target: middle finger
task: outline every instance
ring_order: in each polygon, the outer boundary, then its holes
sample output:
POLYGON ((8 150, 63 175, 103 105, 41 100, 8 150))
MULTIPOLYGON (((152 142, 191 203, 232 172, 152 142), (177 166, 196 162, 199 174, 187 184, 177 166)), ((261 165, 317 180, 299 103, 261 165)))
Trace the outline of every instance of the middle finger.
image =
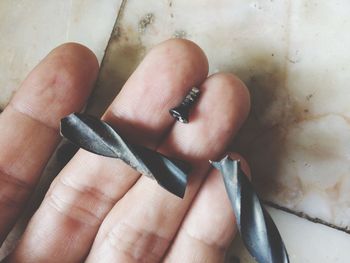
POLYGON ((183 219, 209 168, 208 160, 217 158, 222 154, 232 137, 238 129, 247 115, 249 107, 249 98, 246 87, 236 78, 230 74, 217 74, 208 78, 200 88, 202 95, 192 113, 192 120, 190 124, 176 123, 161 145, 158 150, 168 155, 190 161, 193 167, 184 199, 179 198, 169 193, 156 184, 152 184, 147 178, 140 178, 127 194, 117 203, 108 215, 101 226, 87 261, 92 262, 158 262, 164 255, 175 235, 183 219))

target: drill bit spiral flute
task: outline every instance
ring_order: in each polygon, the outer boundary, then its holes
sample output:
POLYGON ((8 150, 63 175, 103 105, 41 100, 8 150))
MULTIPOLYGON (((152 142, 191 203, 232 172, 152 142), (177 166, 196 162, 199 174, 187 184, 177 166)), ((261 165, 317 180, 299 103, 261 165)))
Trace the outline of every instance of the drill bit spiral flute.
MULTIPOLYGON (((238 160, 232 160, 227 156, 219 162, 211 162, 213 166, 221 171, 224 181, 226 190, 230 200, 236 219, 238 227, 244 243, 251 255, 260 263, 289 263, 288 255, 281 237, 272 219, 261 203, 249 180, 242 170, 238 160)), ((188 123, 190 107, 194 104, 200 93, 198 88, 193 88, 182 102, 176 107, 170 110, 170 114, 179 121, 183 123, 188 123)))
POLYGON ((85 114, 73 113, 61 120, 61 134, 72 143, 90 152, 103 156, 120 159, 140 173, 154 179, 163 187, 168 191, 181 198, 184 196, 187 184, 187 174, 190 168, 188 164, 182 161, 170 158, 150 149, 129 142, 123 138, 109 125, 105 122, 95 117, 85 114))
POLYGON ((260 263, 288 263, 289 261, 288 255, 285 247, 277 228, 268 213, 262 205, 248 178, 241 169, 239 160, 232 160, 228 155, 218 162, 211 162, 214 167, 221 171, 224 181, 226 190, 228 194, 236 219, 240 234, 245 245, 252 256, 260 263))

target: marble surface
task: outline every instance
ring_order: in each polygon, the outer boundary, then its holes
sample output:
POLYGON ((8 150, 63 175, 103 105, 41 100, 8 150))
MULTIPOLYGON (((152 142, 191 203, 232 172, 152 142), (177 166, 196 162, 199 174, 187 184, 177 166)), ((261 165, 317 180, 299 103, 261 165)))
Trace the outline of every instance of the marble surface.
POLYGON ((1 89, 0 102, 0 110, 4 107, 27 74, 47 53, 57 46, 65 42, 78 42, 86 45, 94 51, 100 61, 101 61, 113 27, 122 0, 102 0, 98 1, 90 0, 65 0, 61 1, 49 0, 44 1, 38 0, 25 1, 17 0, 2 0, 0 3, 0 30, 1 34, 0 43, 0 85, 1 89))
MULTIPOLYGON (((284 208, 303 217, 347 231, 350 225, 349 209, 350 205, 349 183, 350 175, 348 143, 350 138, 348 117, 349 111, 347 100, 350 96, 347 86, 347 76, 350 66, 347 62, 350 55, 346 48, 350 38, 340 32, 349 27, 349 19, 343 10, 343 1, 328 2, 324 1, 217 1, 154 1, 141 2, 134 0, 127 0, 117 22, 100 76, 100 82, 105 85, 94 93, 99 97, 99 102, 107 105, 147 51, 156 44, 171 37, 180 37, 192 40, 204 49, 209 58, 210 72, 225 71, 233 72, 243 79, 250 89, 252 97, 252 110, 248 121, 237 139, 232 144, 232 148, 243 153, 252 166, 253 180, 262 197, 273 205, 284 208)), ((295 226, 294 230, 310 229, 308 233, 300 231, 296 234, 286 230, 286 239, 296 242, 302 237, 299 249, 292 245, 287 247, 294 258, 293 262, 331 262, 330 257, 336 262, 348 262, 349 256, 345 250, 336 250, 336 243, 344 238, 348 242, 348 235, 288 216, 280 216, 295 226), (327 242, 311 249, 304 237, 308 234, 315 245, 319 238, 327 239, 333 234, 337 235, 334 251, 327 246, 327 242)), ((96 103, 91 103, 88 111, 100 113, 96 103)), ((288 225, 281 225, 282 231, 288 229, 288 225)))
MULTIPOLYGON (((344 263, 349 262, 350 256, 350 239, 347 233, 342 232, 323 225, 313 223, 299 217, 268 207, 267 209, 278 227, 284 239, 285 244, 288 249, 290 260, 291 263, 344 263)), ((255 262, 244 247, 239 238, 237 238, 233 244, 232 249, 227 256, 227 263, 236 263, 235 259, 240 259, 239 263, 253 263, 255 262)))
POLYGON ((234 72, 244 80, 251 92, 252 100, 252 108, 249 120, 232 146, 236 150, 242 152, 251 164, 254 183, 262 197, 267 201, 347 231, 350 226, 350 133, 350 105, 348 101, 350 90, 347 86, 350 74, 350 52, 346 49, 350 42, 350 37, 342 32, 350 27, 350 18, 344 10, 348 10, 350 3, 345 1, 255 1, 239 0, 235 1, 223 0, 213 2, 208 0, 200 1, 160 1, 152 0, 145 2, 126 0, 108 49, 106 63, 100 78, 108 79, 100 94, 105 94, 106 90, 116 92, 116 88, 125 80, 145 52, 158 43, 171 37, 179 37, 191 39, 201 46, 209 57, 210 72, 225 71, 234 72), (118 76, 119 80, 108 83, 110 74, 118 76))
MULTIPOLYGON (((0 88, 0 109, 4 107, 15 90, 28 72, 49 50, 66 41, 76 41, 86 45, 95 52, 101 62, 109 37, 111 36, 95 91, 86 110, 97 115, 102 112, 149 49, 156 44, 171 37, 187 38, 194 41, 204 49, 210 62, 210 72, 225 71, 233 72, 243 79, 250 89, 252 97, 252 111, 249 119, 239 136, 232 144, 233 149, 242 152, 251 164, 255 185, 265 200, 303 216, 347 231, 350 226, 350 168, 348 162, 350 141, 348 100, 350 91, 347 87, 350 53, 346 49, 350 41, 346 33, 350 22, 347 12, 350 3, 344 0, 328 1, 299 0, 280 1, 220 0, 216 1, 152 0, 147 1, 125 0, 82 1, 76 0, 50 1, 14 1, 6 0, 0 2, 0 33, 7 36, 0 39, 0 88), (113 26, 119 10, 119 15, 114 29, 113 26)), ((282 211, 269 208, 282 234, 291 257, 291 262, 349 262, 350 236, 342 231, 311 222, 282 211)), ((244 263, 253 262, 237 241, 227 260, 232 263, 232 256, 239 257, 244 263)), ((20 235, 23 225, 19 224, 18 228, 12 232, 5 245, 8 250, 20 235)), ((46 186, 58 170, 49 168, 43 179, 46 186)), ((0 259, 6 252, 3 246, 0 250, 0 259)), ((52 166, 58 166, 54 158, 52 166)))

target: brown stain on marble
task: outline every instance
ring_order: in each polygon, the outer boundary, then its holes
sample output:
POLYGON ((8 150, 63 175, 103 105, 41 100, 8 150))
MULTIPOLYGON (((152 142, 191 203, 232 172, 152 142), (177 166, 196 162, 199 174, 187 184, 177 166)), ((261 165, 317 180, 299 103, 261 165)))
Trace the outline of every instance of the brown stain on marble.
MULTIPOLYGON (((288 206, 290 202, 293 208, 301 200, 305 191, 301 178, 302 175, 294 174, 290 173, 291 178, 285 181, 282 169, 288 155, 287 150, 287 143, 289 131, 305 122, 316 121, 331 116, 337 116, 343 119, 350 125, 350 119, 343 114, 335 113, 315 114, 309 111, 308 107, 316 93, 306 95, 303 102, 297 101, 290 95, 286 85, 286 81, 285 64, 274 61, 275 56, 261 53, 260 55, 247 59, 246 64, 241 68, 231 69, 240 77, 244 80, 250 91, 251 95, 252 105, 250 114, 246 122, 232 144, 232 149, 241 153, 247 160, 251 167, 253 183, 259 193, 264 199, 277 205, 288 206)), ((318 158, 326 160, 331 157, 336 158, 344 158, 341 156, 334 156, 334 153, 315 143, 315 147, 299 145, 307 152, 318 158)), ((329 190, 331 195, 335 195, 338 190, 339 186, 329 190)), ((321 140, 329 140, 328 136, 322 139, 322 133, 316 135, 321 140)), ((293 160, 287 160, 289 166, 293 166, 293 160)), ((311 164, 305 160, 305 167, 308 168, 311 164)), ((323 222, 317 218, 317 222, 323 222)))
MULTIPOLYGON (((136 29, 124 22, 124 14, 127 7, 127 0, 123 0, 120 7, 117 17, 102 63, 98 79, 96 83, 96 87, 90 97, 86 110, 88 113, 101 116, 119 92, 128 78, 134 70, 145 53, 145 49, 140 40, 140 31, 136 27, 136 29)), ((144 16, 149 18, 142 23, 144 29, 153 22, 153 15, 147 15, 144 16)), ((141 24, 142 17, 140 21, 141 24)))
POLYGON ((286 154, 286 142, 288 131, 301 120, 306 117, 305 107, 301 107, 292 97, 286 87, 286 62, 281 63, 275 55, 271 57, 271 52, 266 54, 262 53, 247 59, 244 68, 236 68, 231 70, 242 78, 250 90, 252 105, 249 117, 234 141, 232 147, 236 151, 240 152, 249 162, 252 170, 253 178, 253 182, 260 195, 269 199, 274 196, 283 196, 286 187, 280 180, 280 175, 282 160, 286 154))
MULTIPOLYGON (((109 105, 114 99, 121 89, 126 81, 142 59, 146 52, 146 50, 142 43, 140 36, 146 28, 152 22, 153 14, 151 18, 147 14, 141 20, 148 16, 148 20, 143 22, 143 30, 140 31, 140 27, 136 28, 123 22, 123 11, 118 15, 119 19, 114 28, 103 62, 94 92, 90 98, 88 103, 87 112, 96 115, 102 115, 109 105)), ((123 10, 125 9, 125 4, 122 9, 123 10)))
POLYGON ((339 180, 336 184, 331 187, 330 187, 326 189, 326 193, 330 198, 334 200, 338 200, 340 195, 341 190, 343 182, 343 180, 339 180))
POLYGON ((284 32, 285 54, 279 54, 273 51, 252 51, 253 56, 247 58, 246 62, 242 68, 234 68, 231 70, 244 80, 250 91, 252 103, 251 112, 245 124, 234 141, 232 147, 236 151, 240 152, 249 162, 252 170, 253 182, 260 195, 270 201, 278 201, 279 197, 286 198, 281 203, 287 203, 292 194, 296 200, 300 199, 303 191, 300 179, 297 174, 293 178, 296 190, 285 193, 289 188, 283 181, 282 166, 287 154, 287 137, 289 130, 304 121, 311 120, 315 117, 307 107, 307 103, 311 101, 315 94, 309 94, 306 98, 306 103, 297 102, 291 95, 287 87, 288 77, 288 68, 290 64, 290 20, 292 4, 289 0, 287 10, 287 17, 284 25, 284 32))
POLYGON ((172 18, 174 18, 173 7, 173 0, 168 0, 168 9, 167 7, 170 18, 174 19, 172 18))
POLYGON ((155 18, 153 13, 147 13, 140 19, 138 23, 138 27, 139 33, 143 34, 146 30, 148 26, 152 24, 154 22, 154 18, 155 18))

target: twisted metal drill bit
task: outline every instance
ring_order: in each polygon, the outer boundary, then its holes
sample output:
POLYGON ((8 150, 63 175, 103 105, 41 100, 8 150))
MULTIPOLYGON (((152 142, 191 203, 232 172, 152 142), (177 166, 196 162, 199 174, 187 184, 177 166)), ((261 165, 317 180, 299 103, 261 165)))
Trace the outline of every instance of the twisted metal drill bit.
POLYGON ((261 203, 248 178, 241 169, 239 160, 232 160, 228 155, 218 162, 211 162, 213 166, 221 171, 225 185, 236 219, 240 234, 245 245, 252 256, 260 263, 288 263, 289 261, 288 255, 285 247, 277 228, 272 219, 261 203))
POLYGON ((97 118, 86 114, 73 113, 61 120, 61 135, 66 138, 74 144, 86 150, 99 155, 116 158, 120 159, 137 171, 156 180, 160 185, 170 192, 182 198, 184 196, 187 183, 187 174, 189 171, 189 167, 185 162, 169 158, 159 153, 137 145, 130 144, 117 133, 111 126, 97 118))

